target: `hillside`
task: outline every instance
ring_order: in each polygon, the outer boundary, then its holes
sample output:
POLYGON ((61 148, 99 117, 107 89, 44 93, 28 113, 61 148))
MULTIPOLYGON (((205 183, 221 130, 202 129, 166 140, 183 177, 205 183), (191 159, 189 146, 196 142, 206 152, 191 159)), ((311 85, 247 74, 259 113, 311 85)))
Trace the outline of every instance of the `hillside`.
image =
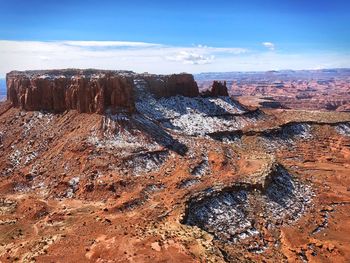
POLYGON ((10 96, 8 101, 0 103, 0 232, 0 262, 168 262, 170 258, 174 262, 284 262, 325 261, 346 262, 350 251, 349 228, 350 180, 348 173, 350 166, 350 114, 346 112, 327 112, 286 109, 259 109, 242 104, 233 97, 218 95, 228 93, 223 82, 214 83, 206 93, 200 93, 197 84, 190 74, 158 75, 116 71, 81 70, 12 72, 8 75, 10 96))

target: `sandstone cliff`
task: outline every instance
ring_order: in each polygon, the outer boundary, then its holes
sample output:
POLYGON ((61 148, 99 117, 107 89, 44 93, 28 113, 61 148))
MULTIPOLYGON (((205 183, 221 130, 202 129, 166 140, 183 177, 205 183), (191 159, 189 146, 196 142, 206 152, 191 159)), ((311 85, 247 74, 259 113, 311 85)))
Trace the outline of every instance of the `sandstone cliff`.
POLYGON ((157 98, 164 97, 169 97, 173 96, 180 95, 188 97, 195 97, 199 95, 199 92, 197 84, 194 80, 193 75, 183 73, 185 74, 178 74, 159 76, 158 77, 153 75, 145 76, 145 79, 148 84, 149 89, 157 98))
POLYGON ((14 71, 7 74, 7 97, 15 107, 20 107, 26 110, 44 110, 58 112, 74 109, 80 112, 97 113, 102 113, 109 108, 112 112, 121 108, 128 111, 134 111, 134 94, 132 78, 124 72, 83 70, 63 70, 59 71, 32 71, 20 72, 14 71))
POLYGON ((14 107, 19 107, 28 111, 41 110, 45 110, 55 112, 60 112, 73 109, 79 112, 96 113, 102 113, 107 110, 111 112, 123 111, 132 112, 135 110, 135 90, 134 79, 144 79, 147 83, 147 89, 158 98, 180 95, 188 97, 194 97, 199 95, 198 86, 191 74, 156 75, 150 74, 137 74, 130 71, 118 71, 65 69, 67 70, 19 71, 13 71, 7 74, 7 99, 11 102, 14 107))

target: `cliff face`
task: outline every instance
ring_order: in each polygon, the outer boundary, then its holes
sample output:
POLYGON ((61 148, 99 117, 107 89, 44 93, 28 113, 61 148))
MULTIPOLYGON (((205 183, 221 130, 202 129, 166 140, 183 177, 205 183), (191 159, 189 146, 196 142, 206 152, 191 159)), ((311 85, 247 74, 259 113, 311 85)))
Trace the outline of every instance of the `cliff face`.
POLYGON ((226 85, 226 81, 222 82, 218 81, 214 81, 212 85, 211 91, 210 91, 212 96, 228 96, 227 86, 226 85))
POLYGON ((14 107, 19 107, 29 111, 40 110, 44 110, 56 112, 60 112, 73 109, 79 112, 96 113, 102 113, 107 110, 115 112, 120 110, 130 112, 134 111, 135 107, 134 90, 134 77, 141 78, 148 83, 147 88, 158 98, 180 95, 188 97, 194 97, 199 95, 198 86, 191 74, 157 75, 138 75, 132 72, 126 71, 81 70, 69 69, 65 70, 31 71, 18 72, 14 71, 7 74, 7 97, 14 107))
POLYGON ((171 75, 158 77, 152 76, 146 76, 145 79, 149 86, 149 90, 158 98, 163 97, 169 97, 173 96, 180 95, 188 97, 195 97, 199 95, 199 92, 197 84, 194 80, 193 75, 189 74, 175 74, 171 75))
POLYGON ((57 112, 73 109, 77 110, 78 112, 101 113, 108 109, 113 112, 121 108, 128 111, 134 111, 134 94, 132 78, 115 72, 109 72, 97 71, 92 74, 92 72, 76 71, 71 72, 63 71, 47 71, 43 72, 12 72, 7 75, 7 97, 15 107, 20 107, 26 110, 45 110, 57 112))
POLYGON ((213 81, 211 88, 202 92, 201 93, 202 96, 207 97, 228 96, 229 96, 226 84, 226 81, 223 82, 219 81, 213 81))

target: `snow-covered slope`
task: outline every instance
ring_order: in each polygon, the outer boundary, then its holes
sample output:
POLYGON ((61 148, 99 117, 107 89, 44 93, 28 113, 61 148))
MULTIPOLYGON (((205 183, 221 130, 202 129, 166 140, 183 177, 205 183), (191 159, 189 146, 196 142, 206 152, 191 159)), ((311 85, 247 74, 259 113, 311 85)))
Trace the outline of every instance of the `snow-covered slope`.
POLYGON ((164 128, 170 129, 176 132, 188 135, 203 135, 214 132, 225 130, 233 130, 240 129, 247 125, 255 121, 262 116, 251 115, 249 111, 236 101, 227 96, 213 97, 197 97, 193 98, 181 96, 175 96, 167 98, 156 99, 152 94, 147 91, 147 83, 141 79, 136 79, 134 83, 137 90, 136 107, 137 111, 146 117, 161 123, 164 128))

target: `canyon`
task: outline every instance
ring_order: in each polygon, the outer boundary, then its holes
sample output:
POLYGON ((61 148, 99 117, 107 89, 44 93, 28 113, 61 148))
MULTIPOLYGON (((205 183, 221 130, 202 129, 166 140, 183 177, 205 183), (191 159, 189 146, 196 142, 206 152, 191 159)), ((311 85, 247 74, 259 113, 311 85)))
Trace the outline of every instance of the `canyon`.
POLYGON ((268 108, 302 109, 307 110, 326 110, 349 111, 350 107, 350 69, 326 69, 322 70, 303 70, 295 71, 291 70, 259 72, 233 72, 203 73, 195 76, 200 89, 207 89, 211 84, 213 80, 218 80, 227 81, 228 90, 229 94, 235 97, 244 103, 256 106, 268 108))
MULTIPOLYGON (((326 106, 329 101, 333 102, 338 98, 295 98, 303 92, 294 89, 291 98, 282 100, 291 89, 285 89, 279 98, 276 85, 270 83, 261 92, 257 85, 233 84, 232 79, 217 75, 193 76, 187 73, 166 75, 120 71, 66 69, 62 70, 14 71, 7 74, 7 100, 0 103, 0 249, 0 262, 315 262, 348 262, 350 253, 350 177, 350 113, 346 110, 347 97, 343 96, 341 103, 335 107, 326 106)), ((320 85, 331 94, 349 94, 348 75, 343 72, 338 79, 320 85)), ((321 81, 303 75, 303 80, 287 80, 305 86, 321 81)), ((254 81, 254 77, 242 76, 246 83, 254 81)))

